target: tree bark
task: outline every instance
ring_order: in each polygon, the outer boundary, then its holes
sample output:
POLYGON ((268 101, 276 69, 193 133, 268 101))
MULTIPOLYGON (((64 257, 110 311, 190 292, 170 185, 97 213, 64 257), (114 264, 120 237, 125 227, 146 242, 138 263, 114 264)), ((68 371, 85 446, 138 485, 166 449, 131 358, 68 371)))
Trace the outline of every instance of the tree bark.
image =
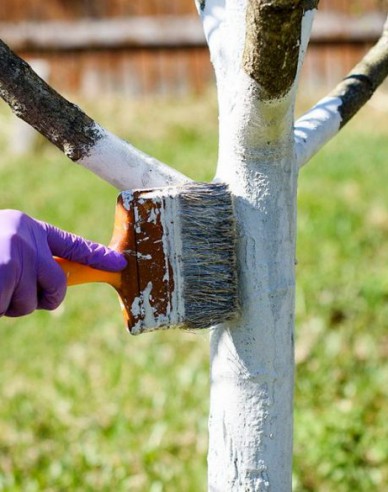
POLYGON ((76 106, 70 103, 60 95, 38 76, 28 64, 13 53, 6 44, 0 41, 0 71, 1 75, 0 88, 0 95, 9 105, 17 116, 24 120, 45 136, 55 145, 65 152, 68 157, 75 161, 81 159, 98 140, 100 136, 95 127, 94 121, 84 113, 76 106))
POLYGON ((294 354, 293 344, 295 264, 296 194, 298 169, 294 159, 293 114, 297 79, 311 29, 315 2, 276 1, 220 2, 208 0, 200 11, 216 74, 219 100, 220 127, 219 159, 216 179, 228 183, 233 192, 238 226, 238 246, 237 250, 240 293, 241 317, 235 322, 226 323, 215 328, 211 338, 211 402, 209 426, 209 490, 218 492, 247 490, 252 491, 272 490, 279 492, 291 490, 293 416, 294 354))
MULTIPOLYGON (((297 82, 309 38, 317 2, 278 0, 217 1, 206 0, 199 9, 216 74, 218 90, 220 121, 219 159, 216 179, 228 183, 233 192, 239 234, 237 250, 241 312, 240 320, 215 327, 211 340, 211 404, 209 424, 209 491, 266 491, 287 492, 291 491, 292 457, 294 346, 294 284, 297 175, 300 164, 300 139, 294 136, 294 105, 297 82)), ((340 86, 331 99, 341 99, 342 111, 336 132, 365 102, 373 90, 386 76, 386 43, 382 40, 361 64, 363 77, 353 76, 340 86)), ((315 141, 315 128, 305 139, 306 147, 315 141)))
POLYGON ((148 156, 104 129, 77 106, 60 95, 35 73, 31 67, 14 53, 4 42, 0 40, 0 95, 18 117, 27 122, 61 150, 73 161, 83 165, 119 189, 137 188, 162 186, 166 184, 181 184, 190 180, 179 172, 148 156))

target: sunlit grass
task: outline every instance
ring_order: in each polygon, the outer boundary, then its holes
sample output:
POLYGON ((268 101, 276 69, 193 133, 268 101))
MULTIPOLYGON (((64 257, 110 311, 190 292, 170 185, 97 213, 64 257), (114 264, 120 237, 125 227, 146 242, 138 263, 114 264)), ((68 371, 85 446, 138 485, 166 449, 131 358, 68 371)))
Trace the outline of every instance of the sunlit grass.
MULTIPOLYGON (((0 319, 0 491, 158 491, 197 492, 206 488, 207 417, 208 411, 208 333, 194 334, 176 331, 132 337, 125 332, 115 292, 105 285, 70 288, 64 305, 54 313, 39 312, 21 319, 0 319)), ((385 184, 388 180, 388 126, 386 115, 369 109, 364 111, 301 172, 299 192, 297 292, 297 367, 295 409, 295 491, 385 491, 388 486, 388 363, 388 275, 388 197, 385 184)), ((19 208, 34 216, 98 241, 107 242, 111 234, 116 191, 41 141, 29 155, 15 156, 6 150, 15 122, 4 108, 0 114, 0 207, 19 208)), ((214 96, 173 100, 81 102, 89 114, 113 131, 150 154, 199 180, 211 180, 217 156, 217 116, 214 96)))
POLYGON ((388 485, 388 424, 386 417, 388 406, 388 391, 384 382, 388 377, 388 333, 388 198, 385 185, 388 180, 388 124, 386 115, 364 111, 359 118, 330 143, 301 174, 299 198, 297 317, 298 363, 296 386, 296 442, 295 453, 296 491, 348 491, 385 490, 388 485))

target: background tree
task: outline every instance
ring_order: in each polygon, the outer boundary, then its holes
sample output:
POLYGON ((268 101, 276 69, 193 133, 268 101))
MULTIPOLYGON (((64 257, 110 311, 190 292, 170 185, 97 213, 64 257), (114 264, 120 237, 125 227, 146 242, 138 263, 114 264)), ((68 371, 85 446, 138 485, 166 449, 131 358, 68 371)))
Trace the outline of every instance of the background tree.
MULTIPOLYGON (((240 284, 241 316, 235 322, 215 327, 211 336, 212 386, 211 393, 209 463, 209 489, 214 491, 237 490, 265 490, 286 491, 291 490, 294 322, 296 201, 298 171, 321 147, 334 136, 370 97, 388 74, 388 23, 379 42, 338 86, 295 123, 294 106, 299 76, 318 0, 209 0, 197 2, 216 75, 219 106, 219 160, 215 179, 226 182, 234 195, 238 232, 237 254, 240 284)), ((171 168, 144 154, 107 131, 39 79, 27 64, 14 55, 5 44, 0 44, 0 94, 17 115, 32 125, 67 154, 70 159, 85 166, 120 189, 181 184, 189 179, 171 168)))

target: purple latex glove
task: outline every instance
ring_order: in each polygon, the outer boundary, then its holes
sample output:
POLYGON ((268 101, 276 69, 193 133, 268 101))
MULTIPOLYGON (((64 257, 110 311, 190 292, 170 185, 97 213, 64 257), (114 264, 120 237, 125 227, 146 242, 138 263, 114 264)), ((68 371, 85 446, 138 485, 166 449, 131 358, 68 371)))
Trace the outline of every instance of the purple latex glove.
POLYGON ((126 261, 122 255, 105 247, 59 229, 49 224, 38 221, 17 210, 0 210, 0 316, 4 315, 12 317, 22 316, 30 313, 36 309, 44 309, 51 310, 57 308, 64 298, 66 291, 66 277, 62 270, 53 259, 53 255, 109 271, 120 271, 126 266, 126 261))

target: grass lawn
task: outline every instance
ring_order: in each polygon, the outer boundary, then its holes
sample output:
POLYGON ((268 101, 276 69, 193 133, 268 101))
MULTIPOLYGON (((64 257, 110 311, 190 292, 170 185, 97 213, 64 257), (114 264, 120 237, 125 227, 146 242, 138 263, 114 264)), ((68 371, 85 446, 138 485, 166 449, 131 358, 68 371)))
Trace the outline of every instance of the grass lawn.
MULTIPOLYGON (((0 320, 0 491, 64 491, 196 492, 206 490, 207 416, 208 410, 208 333, 163 332, 134 337, 126 334, 115 293, 106 285, 71 287, 64 304, 54 313, 37 312, 25 318, 0 320)), ((295 491, 346 492, 388 491, 388 192, 388 114, 368 107, 301 171, 299 194, 297 295, 294 487, 295 491)), ((31 215, 100 242, 110 240, 116 190, 65 158, 55 148, 39 139, 33 152, 23 156, 12 155, 7 149, 16 122, 2 104, 0 112, 0 208, 20 208, 31 215)), ((200 180, 212 179, 217 152, 217 120, 214 96, 175 101, 121 101, 81 102, 88 113, 114 132, 163 161, 200 180)))

